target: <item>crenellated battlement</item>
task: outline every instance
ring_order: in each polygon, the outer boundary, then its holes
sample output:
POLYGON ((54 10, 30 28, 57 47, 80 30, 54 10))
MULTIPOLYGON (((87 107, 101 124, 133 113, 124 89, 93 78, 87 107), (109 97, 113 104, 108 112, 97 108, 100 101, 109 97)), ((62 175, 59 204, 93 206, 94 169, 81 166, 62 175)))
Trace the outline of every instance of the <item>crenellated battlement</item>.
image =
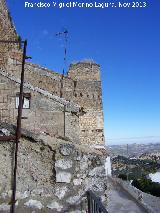
POLYGON ((79 80, 96 81, 100 81, 100 65, 99 65, 92 61, 83 61, 73 64, 70 65, 68 73, 68 77, 69 77, 75 80, 79 80))

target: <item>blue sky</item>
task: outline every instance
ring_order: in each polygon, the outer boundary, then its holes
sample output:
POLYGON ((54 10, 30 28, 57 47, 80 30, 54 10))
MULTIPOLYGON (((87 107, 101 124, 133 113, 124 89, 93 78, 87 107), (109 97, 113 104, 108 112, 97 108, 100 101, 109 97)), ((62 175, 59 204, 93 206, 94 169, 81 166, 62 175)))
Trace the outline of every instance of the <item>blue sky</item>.
MULTIPOLYGON (((71 62, 86 59, 92 59, 101 65, 101 73, 103 89, 103 100, 105 123, 105 128, 106 142, 109 144, 117 143, 144 142, 160 142, 160 11, 160 0, 150 0, 146 1, 147 5, 145 8, 107 8, 103 9, 99 8, 68 8, 62 9, 50 7, 51 8, 25 8, 24 5, 25 0, 7 0, 8 5, 18 33, 24 38, 28 38, 28 55, 33 57, 33 62, 50 68, 58 72, 62 72, 63 66, 63 39, 55 36, 57 32, 61 31, 66 27, 69 32, 69 36, 67 48, 68 52, 67 60, 68 66, 71 62)), ((118 0, 104 1, 97 2, 111 2, 118 3, 118 0)), ((34 3, 41 2, 36 0, 28 0, 28 2, 34 3)), ((126 0, 120 2, 125 2, 132 3, 133 1, 126 0)), ((51 0, 41 1, 51 3, 51 0)), ((64 0, 56 2, 70 2, 64 0)), ((91 0, 87 2, 95 2, 91 0)))

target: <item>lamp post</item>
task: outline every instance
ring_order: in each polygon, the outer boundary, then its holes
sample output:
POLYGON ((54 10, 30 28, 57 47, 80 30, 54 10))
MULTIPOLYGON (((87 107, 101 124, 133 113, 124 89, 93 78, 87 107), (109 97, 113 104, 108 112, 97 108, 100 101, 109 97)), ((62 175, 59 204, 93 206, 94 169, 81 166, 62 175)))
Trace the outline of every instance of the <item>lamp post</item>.
POLYGON ((23 89, 24 79, 25 61, 26 59, 31 58, 26 56, 27 42, 27 40, 22 41, 18 40, 19 41, 4 40, 0 40, 0 43, 13 44, 19 44, 19 45, 23 44, 23 53, 22 62, 21 77, 20 90, 19 99, 18 114, 17 121, 16 136, 10 137, 12 136, 2 136, 0 137, 0 141, 4 141, 2 140, 8 141, 15 140, 15 145, 14 158, 14 162, 13 179, 12 192, 11 209, 11 213, 13 213, 15 212, 16 194, 16 188, 17 170, 17 166, 18 150, 19 140, 21 136, 21 120, 22 116, 23 100, 23 89))

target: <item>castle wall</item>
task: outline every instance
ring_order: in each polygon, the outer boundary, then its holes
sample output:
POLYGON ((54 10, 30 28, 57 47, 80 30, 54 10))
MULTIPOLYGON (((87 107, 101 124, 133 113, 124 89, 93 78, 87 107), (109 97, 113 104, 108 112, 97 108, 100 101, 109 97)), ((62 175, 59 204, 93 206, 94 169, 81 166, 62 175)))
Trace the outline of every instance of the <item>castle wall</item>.
MULTIPOLYGON (((0 3, 0 40, 11 40, 13 41, 18 39, 18 35, 17 34, 14 26, 10 15, 7 9, 6 4, 4 0, 1 0, 0 3)), ((14 49, 19 49, 19 45, 15 44, 12 44, 0 43, 0 66, 1 68, 5 68, 7 63, 8 57, 9 52, 14 49)))
MULTIPOLYGON (((59 97, 63 97, 65 100, 76 103, 81 107, 83 112, 80 115, 73 119, 71 123, 75 123, 74 119, 79 123, 79 127, 72 126, 74 131, 76 129, 76 138, 79 133, 80 142, 90 145, 100 144, 104 145, 104 128, 103 119, 102 96, 100 74, 100 66, 92 61, 83 61, 70 65, 67 75, 62 78, 61 74, 51 71, 47 69, 31 63, 25 63, 25 82, 30 84, 34 87, 59 97)), ((23 110, 24 118, 27 118, 23 122, 26 128, 32 129, 37 132, 40 131, 48 132, 53 135, 56 134, 63 135, 62 130, 63 116, 62 109, 58 112, 56 104, 45 98, 40 97, 40 93, 31 92, 32 99, 32 109, 23 110)), ((0 67, 16 78, 20 79, 22 58, 22 49, 17 45, 0 43, 0 67)), ((11 88, 12 84, 9 80, 5 85, 1 84, 2 91, 1 92, 1 120, 3 121, 7 120, 11 122, 15 121, 17 110, 15 110, 15 105, 13 96, 17 93, 18 89, 11 88), (11 93, 11 97, 9 97, 9 93, 11 93), (8 94, 6 98, 5 94, 8 94), (10 104, 7 104, 9 100, 10 104), (14 93, 13 95, 12 89, 14 93)), ((6 7, 4 0, 0 1, 0 39, 9 40, 17 40, 18 37, 11 19, 6 7)), ((70 125, 67 125, 68 132, 74 136, 73 131, 69 129, 70 125)), ((26 93, 30 93, 30 91, 25 90, 26 93)), ((66 119, 66 121, 70 121, 66 119)))
MULTIPOLYGON (((17 185, 16 200, 16 212, 20 213, 24 211, 27 213, 44 211, 45 212, 86 212, 86 191, 91 190, 101 197, 102 201, 106 201, 106 187, 105 160, 107 155, 106 150, 96 149, 87 145, 104 144, 103 125, 103 115, 101 95, 101 87, 99 65, 92 62, 81 62, 70 66, 68 75, 63 77, 59 74, 30 63, 25 63, 25 78, 23 95, 24 99, 22 114, 22 136, 20 139, 18 155, 17 185)), ((16 125, 21 70, 22 52, 21 48, 17 45, 9 45, 0 43, 0 135, 15 135, 15 132, 9 124, 16 125)), ((10 212, 10 204, 12 192, 13 169, 15 142, 0 142, 0 212, 10 212)), ((5 0, 1 0, 0 5, 0 39, 11 40, 17 40, 18 37, 5 5, 5 0)))
MULTIPOLYGON (((104 138, 103 119, 102 96, 99 65, 89 62, 80 62, 70 66, 69 71, 67 76, 64 76, 63 81, 61 75, 57 73, 41 67, 30 63, 26 63, 25 70, 25 81, 30 83, 34 86, 48 91, 52 94, 59 96, 62 91, 62 96, 65 100, 72 101, 78 104, 83 110, 85 112, 79 115, 79 119, 80 137, 81 143, 91 144, 89 145, 101 144, 103 145, 105 141, 104 138)), ((20 61, 17 60, 17 55, 13 55, 8 61, 8 72, 16 77, 20 77, 21 70, 20 61)))
MULTIPOLYGON (((44 133, 52 135, 64 136, 64 124, 65 126, 65 136, 76 142, 80 141, 79 140, 79 130, 78 117, 74 114, 69 112, 73 110, 70 106, 68 110, 66 107, 65 118, 64 120, 64 105, 51 99, 46 97, 42 94, 34 90, 34 86, 31 91, 31 89, 24 87, 24 94, 29 95, 29 101, 30 105, 29 108, 22 110, 22 128, 24 128, 35 133, 45 132, 44 133)), ((16 101, 19 100, 17 96, 19 92, 19 84, 3 76, 0 76, 0 122, 4 122, 14 124, 16 125, 17 116, 18 110, 16 105, 16 101)))
MULTIPOLYGON (((38 87, 44 90, 46 90, 55 95, 60 96, 61 79, 61 75, 58 73, 51 71, 47 69, 34 64, 28 63, 26 63, 25 66, 25 81, 31 83, 34 87, 38 87)), ((21 72, 21 61, 17 59, 18 57, 18 51, 15 56, 15 54, 10 57, 8 61, 7 70, 8 72, 18 78, 20 78, 21 72)))
POLYGON ((68 74, 68 77, 72 78, 74 80, 73 97, 74 102, 78 103, 81 107, 83 107, 84 112, 80 117, 79 121, 80 129, 80 141, 85 144, 92 145, 101 144, 102 146, 105 142, 104 137, 104 126, 103 117, 102 98, 102 94, 100 76, 100 66, 92 62, 80 62, 78 63, 70 66, 68 74))
POLYGON ((102 145, 104 144, 104 140, 103 123, 103 112, 101 111, 90 111, 85 114, 86 115, 80 116, 79 124, 80 126, 80 139, 81 143, 87 144, 90 145, 98 145, 96 144, 102 145))
POLYGON ((100 81, 100 75, 99 68, 100 66, 93 62, 88 61, 90 62, 85 61, 87 62, 80 62, 73 64, 70 65, 70 70, 69 68, 68 76, 74 80, 78 81, 81 80, 96 81, 100 81))

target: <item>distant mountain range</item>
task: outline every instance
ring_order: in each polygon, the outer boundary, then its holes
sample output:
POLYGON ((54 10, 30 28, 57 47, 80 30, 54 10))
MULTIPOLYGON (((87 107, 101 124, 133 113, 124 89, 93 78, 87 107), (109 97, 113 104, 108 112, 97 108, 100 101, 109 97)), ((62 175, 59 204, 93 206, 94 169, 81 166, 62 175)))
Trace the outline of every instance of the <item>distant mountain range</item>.
POLYGON ((122 156, 133 158, 137 158, 144 154, 149 154, 160 153, 160 143, 155 143, 139 144, 134 143, 132 144, 128 144, 130 145, 125 144, 121 145, 109 145, 108 148, 111 157, 115 157, 119 155, 122 156))

